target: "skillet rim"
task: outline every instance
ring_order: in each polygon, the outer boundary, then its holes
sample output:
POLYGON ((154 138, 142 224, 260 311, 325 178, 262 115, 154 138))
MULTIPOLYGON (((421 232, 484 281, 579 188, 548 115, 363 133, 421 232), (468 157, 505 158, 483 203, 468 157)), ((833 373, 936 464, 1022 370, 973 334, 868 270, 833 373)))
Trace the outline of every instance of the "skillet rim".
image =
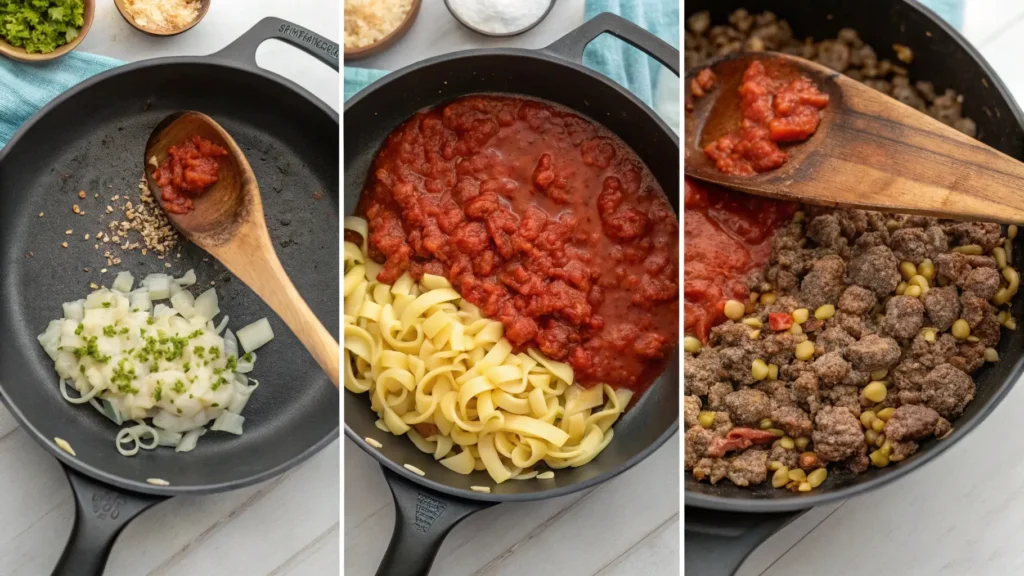
MULTIPOLYGON (((295 455, 278 465, 248 476, 221 483, 183 486, 157 486, 135 480, 131 480, 85 463, 65 452, 43 436, 8 397, 0 379, 0 400, 30 434, 35 442, 40 445, 63 466, 110 486, 131 492, 162 496, 201 495, 238 489, 271 479, 299 465, 340 437, 340 419, 333 429, 321 439, 299 451, 295 455)), ((216 53, 208 56, 166 57, 127 63, 95 75, 80 82, 54 98, 24 122, 0 151, 0 168, 11 149, 49 112, 82 92, 116 76, 132 73, 140 69, 170 65, 193 65, 223 67, 250 74, 292 89, 331 118, 340 127, 340 114, 306 89, 286 78, 263 68, 250 66, 220 57, 216 53)), ((6 346, 0 340, 0 347, 6 346)))
MULTIPOLYGON (((1016 365, 979 412, 966 422, 957 418, 952 434, 926 451, 920 453, 870 479, 862 480, 848 486, 818 493, 791 493, 784 497, 770 499, 733 497, 697 492, 690 488, 697 482, 687 473, 682 479, 684 490, 684 506, 710 510, 759 514, 768 514, 784 512, 798 512, 840 500, 844 500, 878 488, 890 482, 895 481, 926 464, 944 452, 972 431, 993 412, 1009 392, 1024 375, 1024 352, 1017 357, 1016 365)), ((915 0, 902 0, 910 10, 915 10, 930 21, 937 28, 949 36, 950 40, 964 50, 988 77, 994 88, 1010 109, 1018 126, 1024 129, 1024 114, 1001 78, 978 50, 955 28, 931 10, 915 0)))
MULTIPOLYGON (((537 501, 566 495, 599 485, 631 469, 663 446, 679 429, 679 418, 677 409, 676 420, 650 444, 614 468, 585 480, 547 490, 511 494, 483 493, 449 486, 412 472, 372 447, 346 423, 345 436, 376 460, 378 464, 415 485, 455 498, 489 503, 537 501)), ((511 48, 488 48, 464 50, 435 56, 412 64, 383 76, 358 92, 344 103, 344 112, 404 75, 437 64, 464 58, 487 56, 508 56, 535 59, 563 66, 584 74, 607 85, 625 97, 639 110, 653 119, 679 150, 679 137, 656 112, 627 89, 606 76, 544 47, 535 49, 511 48)), ((355 398, 361 398, 344 389, 342 403, 351 395, 355 398)), ((683 357, 679 354, 679 361, 681 366, 683 357)), ((674 385, 681 385, 681 380, 674 385)))

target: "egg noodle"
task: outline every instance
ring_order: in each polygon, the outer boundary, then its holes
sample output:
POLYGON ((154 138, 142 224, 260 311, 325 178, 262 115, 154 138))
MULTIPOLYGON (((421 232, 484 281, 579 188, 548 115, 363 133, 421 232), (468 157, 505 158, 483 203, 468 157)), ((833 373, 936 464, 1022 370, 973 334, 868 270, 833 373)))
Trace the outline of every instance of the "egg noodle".
POLYGON ((477 307, 462 298, 444 277, 425 274, 417 284, 407 272, 391 286, 375 280, 382 266, 367 257, 368 224, 361 218, 347 217, 344 227, 361 235, 362 245, 344 242, 344 385, 351 393, 370 393, 371 407, 378 415, 377 427, 396 436, 406 435, 420 449, 460 475, 485 470, 498 485, 510 478, 524 480, 537 476, 539 463, 553 469, 582 466, 597 456, 613 439, 612 427, 629 403, 633 393, 603 384, 587 388, 575 383, 572 368, 531 349, 524 353, 514 353, 500 322, 484 318, 477 307))

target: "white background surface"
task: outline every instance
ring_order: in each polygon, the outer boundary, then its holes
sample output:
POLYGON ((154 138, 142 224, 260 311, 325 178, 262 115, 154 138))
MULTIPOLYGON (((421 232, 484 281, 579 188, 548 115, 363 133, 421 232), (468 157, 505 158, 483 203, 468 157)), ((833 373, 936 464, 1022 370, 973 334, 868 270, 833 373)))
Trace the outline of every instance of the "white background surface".
MULTIPOLYGON (((1024 409, 1024 383, 1019 381, 993 414, 973 432, 926 467, 891 485, 837 505, 814 509, 765 543, 741 568, 738 576, 844 575, 871 572, 909 576, 1006 576, 1024 573, 1024 461, 1021 457, 1020 422, 1024 409)), ((1020 103, 1024 101, 1024 69, 1020 62, 1024 41, 1024 3, 1019 0, 968 0, 963 31, 989 62, 1020 103)))
MULTIPOLYGON (((636 468, 592 490, 552 500, 495 507, 476 514, 454 528, 440 551, 432 573, 437 576, 559 575, 564 576, 662 576, 679 574, 679 446, 678 435, 636 468)), ((420 15, 405 37, 381 54, 349 64, 391 71, 429 56, 475 47, 513 46, 531 48, 545 46, 583 22, 584 0, 559 0, 548 17, 534 29, 518 37, 494 40, 467 30, 451 17, 441 0, 424 0, 420 15)), ((376 461, 346 440, 345 455, 345 569, 347 576, 364 576, 373 574, 386 548, 394 522, 393 502, 376 461)))
MULTIPOLYGON (((223 575, 322 576, 339 572, 339 442, 335 442, 303 465, 267 483, 226 494, 194 498, 175 498, 148 510, 127 527, 114 548, 105 576, 202 576, 223 575)), ((70 532, 74 510, 71 493, 61 468, 18 425, 6 409, 0 406, 0 576, 37 576, 50 573, 70 532)), ((191 31, 171 38, 155 38, 140 33, 123 21, 111 0, 97 0, 97 13, 92 29, 78 49, 127 60, 176 55, 205 54, 222 48, 264 16, 278 16, 307 27, 335 40, 339 39, 340 4, 339 0, 215 0, 206 18, 191 31)), ((318 61, 289 46, 275 41, 266 43, 258 53, 258 63, 291 78, 337 108, 340 94, 338 74, 318 61)))

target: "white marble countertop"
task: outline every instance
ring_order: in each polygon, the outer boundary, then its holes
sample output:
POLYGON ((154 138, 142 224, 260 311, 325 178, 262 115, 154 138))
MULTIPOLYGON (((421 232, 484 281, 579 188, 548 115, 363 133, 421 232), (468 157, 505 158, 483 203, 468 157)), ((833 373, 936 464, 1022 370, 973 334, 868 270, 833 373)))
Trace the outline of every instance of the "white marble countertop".
MULTIPOLYGON (((122 533, 111 555, 105 576, 211 576, 215 574, 322 576, 339 572, 340 442, 335 442, 299 467, 271 481, 245 489, 212 496, 172 499, 143 513, 122 533)), ((61 468, 22 430, 7 410, 0 405, 0 573, 4 576, 37 576, 51 573, 71 529, 74 507, 72 496, 61 468)), ((92 29, 78 49, 126 60, 213 52, 223 47, 265 16, 277 16, 310 28, 330 38, 340 40, 340 3, 335 0, 216 0, 203 22, 187 33, 172 38, 154 38, 140 33, 123 21, 111 0, 97 0, 97 12, 92 29)), ((260 65, 291 78, 336 108, 340 98, 338 73, 301 52, 280 42, 268 42, 257 52, 260 65)))
MULTIPOLYGON (((454 528, 443 545, 431 573, 442 576, 495 576, 508 574, 625 576, 629 575, 662 576, 679 574, 679 448, 678 435, 636 468, 592 490, 556 499, 522 504, 503 504, 473 515, 454 528)), ((469 31, 451 17, 441 0, 425 0, 416 22, 404 38, 382 53, 347 65, 392 70, 434 55, 473 47, 512 46, 535 48, 549 44, 583 22, 584 0, 558 0, 550 15, 534 29, 518 37, 494 40, 469 31)), ((351 576, 373 575, 385 551, 393 528, 394 512, 391 496, 377 462, 347 440, 345 448, 345 573, 351 576)))
MULTIPOLYGON (((1024 406, 1024 381, 1020 381, 992 414, 976 430, 923 469, 893 484, 841 503, 812 510, 768 540, 742 566, 737 576, 787 576, 809 574, 857 574, 867 565, 882 573, 912 576, 996 576, 1024 573, 1024 462, 1014 451, 1019 446, 1017 429, 1024 406)), ((1024 101, 1024 71, 1019 61, 1024 45, 1024 4, 1017 0, 967 0, 963 32, 989 62, 1020 103, 1024 101)))

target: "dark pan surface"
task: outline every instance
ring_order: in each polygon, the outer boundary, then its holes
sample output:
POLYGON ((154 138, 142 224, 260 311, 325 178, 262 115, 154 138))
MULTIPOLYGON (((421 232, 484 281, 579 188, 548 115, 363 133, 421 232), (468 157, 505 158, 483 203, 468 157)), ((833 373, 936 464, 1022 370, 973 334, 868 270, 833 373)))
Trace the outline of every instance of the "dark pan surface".
MULTIPOLYGON (((932 81, 939 93, 950 87, 964 95, 964 114, 977 122, 979 140, 1017 158, 1024 158, 1024 117, 1007 90, 978 52, 941 19, 914 2, 883 0, 864 0, 860 2, 820 2, 813 0, 768 0, 758 3, 741 0, 691 0, 686 4, 685 17, 703 10, 711 10, 713 25, 726 22, 729 14, 740 7, 755 12, 770 10, 789 22, 797 38, 812 36, 817 40, 834 37, 842 27, 856 28, 862 39, 879 51, 879 58, 895 59, 890 47, 894 42, 906 45, 914 49, 915 59, 909 67, 911 80, 932 81)), ((913 457, 883 469, 874 468, 861 475, 832 473, 824 485, 810 493, 803 494, 774 489, 767 483, 753 489, 739 488, 726 481, 713 486, 695 481, 688 472, 685 476, 685 505, 706 508, 751 512, 773 512, 804 509, 849 497, 893 480, 927 463, 967 434, 993 410, 1024 372, 1024 332, 1019 328, 1013 332, 1005 330, 998 349, 1001 360, 996 365, 988 364, 973 375, 977 385, 976 397, 960 418, 953 422, 955 432, 943 441, 927 440, 913 457)), ((1019 237, 1014 245, 1015 261, 1019 267, 1024 249, 1024 237, 1019 237)), ((1024 316, 1024 299, 1017 297, 1012 312, 1019 322, 1024 316)))
MULTIPOLYGON (((416 112, 471 93, 506 93, 550 101, 576 111, 610 128, 640 156, 669 195, 669 201, 678 212, 679 167, 678 139, 657 116, 632 95, 596 73, 540 52, 517 50, 469 51, 431 59, 393 74, 348 102, 345 113, 345 214, 354 212, 370 165, 385 137, 416 112)), ((585 466, 556 471, 554 480, 508 481, 496 487, 485 471, 466 476, 452 472, 417 449, 407 438, 388 435, 375 427, 376 414, 370 410, 367 396, 345 392, 345 421, 347 435, 384 465, 414 482, 444 493, 474 500, 504 501, 548 498, 586 488, 622 472, 652 452, 677 430, 679 393, 678 355, 674 355, 666 371, 644 396, 614 427, 615 437, 605 451, 585 466), (408 462, 426 472, 425 478, 415 475, 401 466, 408 462), (492 486, 492 494, 482 494, 469 490, 474 485, 492 486), (385 446, 378 450, 365 443, 364 437, 373 437, 385 446)))
POLYGON ((114 251, 124 262, 102 275, 104 244, 96 251, 93 238, 115 214, 104 214, 112 196, 127 193, 137 201, 144 146, 152 128, 167 114, 187 108, 204 112, 222 124, 245 151, 260 184, 270 233, 283 265, 314 312, 337 338, 339 320, 338 255, 337 120, 328 107, 256 72, 182 58, 131 65, 91 81, 70 97, 62 97, 8 146, 0 166, 0 265, 2 272, 0 311, 0 380, 5 399, 25 426, 42 437, 52 453, 66 463, 110 484, 142 492, 169 494, 207 492, 243 486, 269 477, 314 453, 338 435, 337 391, 287 327, 251 291, 198 248, 186 243, 180 257, 163 260, 135 251, 114 251), (262 383, 245 409, 245 435, 207 433, 192 453, 178 454, 167 448, 141 452, 131 459, 120 456, 113 445, 117 428, 89 406, 70 406, 60 396, 52 363, 35 340, 50 320, 61 316, 61 302, 85 297, 91 281, 109 286, 118 270, 130 270, 138 280, 153 272, 180 274, 194 267, 199 283, 191 289, 195 295, 216 282, 222 310, 235 330, 265 315, 270 320, 276 339, 258 352, 258 365, 251 375, 262 383), (71 458, 52 444, 55 435, 68 440, 78 454, 71 458), (165 478, 172 486, 162 489, 145 483, 146 478, 165 478), (86 210, 84 217, 71 213, 74 203, 86 210))

